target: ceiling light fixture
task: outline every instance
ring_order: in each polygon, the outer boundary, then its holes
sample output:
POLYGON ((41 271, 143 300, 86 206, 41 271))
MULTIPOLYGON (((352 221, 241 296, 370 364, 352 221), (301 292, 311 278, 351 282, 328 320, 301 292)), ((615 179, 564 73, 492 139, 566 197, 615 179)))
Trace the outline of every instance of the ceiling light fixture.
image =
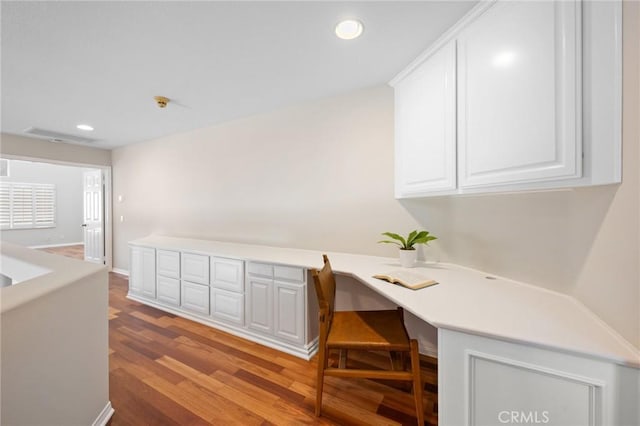
POLYGON ((336 36, 342 39, 347 40, 351 40, 356 38, 360 36, 363 32, 364 27, 361 21, 353 19, 349 19, 341 21, 337 24, 335 28, 335 32, 336 36))
POLYGON ((95 129, 91 126, 86 124, 80 124, 76 126, 77 128, 77 129, 85 131, 92 131, 95 129))

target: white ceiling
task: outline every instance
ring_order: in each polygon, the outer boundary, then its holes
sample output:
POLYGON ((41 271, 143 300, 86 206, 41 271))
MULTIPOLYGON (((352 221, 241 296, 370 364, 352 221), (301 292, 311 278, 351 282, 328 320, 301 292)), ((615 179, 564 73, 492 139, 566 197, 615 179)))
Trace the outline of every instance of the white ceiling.
POLYGON ((30 126, 99 139, 93 146, 110 148, 227 121, 308 100, 316 99, 387 82, 473 6, 475 1, 299 2, 241 1, 226 2, 48 1, 1 1, 2 132, 19 134, 30 126), (339 40, 333 33, 334 25, 344 17, 356 17, 364 22, 365 32, 361 38, 351 41, 339 40), (164 95, 173 100, 165 110, 156 108, 153 95, 164 95), (95 126, 95 132, 87 133, 74 128, 79 122, 95 126))

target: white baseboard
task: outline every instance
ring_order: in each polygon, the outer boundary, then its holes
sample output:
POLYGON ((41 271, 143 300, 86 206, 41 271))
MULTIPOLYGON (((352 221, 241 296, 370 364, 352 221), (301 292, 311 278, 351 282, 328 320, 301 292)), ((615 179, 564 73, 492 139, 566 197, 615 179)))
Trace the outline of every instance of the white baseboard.
POLYGON ((28 248, 33 249, 49 248, 60 247, 72 246, 79 245, 84 245, 84 242, 73 242, 71 243, 52 244, 44 245, 40 245, 28 246, 28 248))
POLYGON ((96 419, 92 424, 92 426, 105 426, 111 418, 114 413, 114 410, 112 406, 110 401, 107 401, 107 403, 101 412, 96 419))
POLYGON ((112 270, 111 271, 115 273, 127 276, 129 276, 129 271, 127 270, 122 269, 118 268, 112 268, 112 270))

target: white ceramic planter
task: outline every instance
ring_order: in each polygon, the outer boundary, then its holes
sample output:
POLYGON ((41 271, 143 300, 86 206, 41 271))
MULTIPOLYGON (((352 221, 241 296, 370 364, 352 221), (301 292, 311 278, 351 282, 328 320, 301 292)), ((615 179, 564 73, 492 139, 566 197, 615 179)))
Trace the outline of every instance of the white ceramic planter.
POLYGON ((401 266, 405 268, 409 268, 414 267, 417 260, 417 250, 404 250, 400 249, 399 252, 399 259, 401 266))

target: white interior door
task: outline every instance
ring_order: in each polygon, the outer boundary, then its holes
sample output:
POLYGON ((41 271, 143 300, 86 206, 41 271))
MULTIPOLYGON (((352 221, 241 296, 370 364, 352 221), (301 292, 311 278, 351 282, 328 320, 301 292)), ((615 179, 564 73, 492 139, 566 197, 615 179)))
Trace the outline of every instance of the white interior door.
POLYGON ((84 257, 86 261, 104 264, 103 200, 103 182, 101 169, 92 171, 84 172, 83 177, 84 199, 83 228, 84 250, 84 257))

